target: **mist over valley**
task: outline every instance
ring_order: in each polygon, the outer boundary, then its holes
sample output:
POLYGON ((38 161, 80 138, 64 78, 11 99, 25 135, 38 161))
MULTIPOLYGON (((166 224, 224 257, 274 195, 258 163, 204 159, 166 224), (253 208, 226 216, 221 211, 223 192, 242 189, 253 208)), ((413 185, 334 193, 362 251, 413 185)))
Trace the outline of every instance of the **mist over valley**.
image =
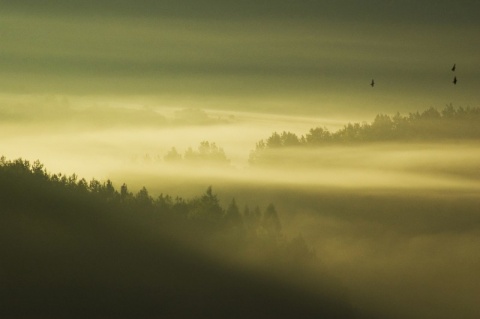
POLYGON ((200 318, 475 319, 479 317, 480 221, 480 134, 479 1, 332 1, 128 0, 40 1, 2 1, 0 13, 0 297, 0 317, 9 319, 118 318, 200 318))

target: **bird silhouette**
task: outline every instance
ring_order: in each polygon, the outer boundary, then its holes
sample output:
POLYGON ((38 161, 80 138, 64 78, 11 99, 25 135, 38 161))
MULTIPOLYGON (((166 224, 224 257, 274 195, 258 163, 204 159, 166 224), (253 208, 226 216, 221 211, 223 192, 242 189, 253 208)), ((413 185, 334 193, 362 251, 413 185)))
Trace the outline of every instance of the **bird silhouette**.
POLYGON ((455 86, 457 82, 457 80, 456 76, 455 76, 452 82, 455 86))
POLYGON ((455 72, 456 68, 456 64, 454 64, 451 70, 454 72, 455 72))
POLYGON ((372 87, 373 88, 375 84, 374 80, 372 78, 371 84, 370 84, 372 87))

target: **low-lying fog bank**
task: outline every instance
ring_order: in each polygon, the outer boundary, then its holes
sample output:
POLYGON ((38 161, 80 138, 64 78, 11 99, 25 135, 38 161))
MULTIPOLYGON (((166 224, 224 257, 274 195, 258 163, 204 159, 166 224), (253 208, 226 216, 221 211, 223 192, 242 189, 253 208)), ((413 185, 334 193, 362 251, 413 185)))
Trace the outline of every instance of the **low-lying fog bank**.
MULTIPOLYGON (((319 269, 337 278, 346 287, 355 305, 378 314, 380 318, 448 318, 459 316, 472 319, 478 316, 478 303, 476 299, 480 292, 479 282, 476 276, 480 262, 480 209, 480 199, 477 192, 458 190, 388 190, 382 189, 358 190, 335 190, 304 187, 285 187, 281 188, 258 188, 254 190, 245 190, 244 197, 250 200, 265 198, 276 203, 283 221, 284 229, 290 235, 301 234, 315 250, 319 269)), ((233 186, 224 196, 233 195, 233 186)), ((243 193, 236 189, 235 193, 243 193)))
POLYGON ((244 168, 205 166, 185 163, 176 165, 161 162, 144 163, 128 174, 123 169, 112 175, 117 180, 127 180, 134 187, 146 186, 153 194, 172 193, 188 196, 212 184, 225 204, 234 197, 240 206, 250 203, 265 205, 269 202, 275 203, 283 222, 283 228, 287 236, 294 237, 300 234, 316 252, 318 272, 337 278, 346 289, 355 306, 384 318, 450 318, 456 316, 475 319, 479 311, 476 299, 480 292, 480 287, 476 275, 480 260, 478 249, 480 242, 479 152, 477 143, 434 143, 430 144, 383 144, 364 146, 323 148, 315 150, 283 150, 274 155, 283 160, 261 167, 248 167, 244 168))
MULTIPOLYGON (((282 221, 282 230, 290 239, 300 235, 316 253, 314 269, 321 276, 332 277, 344 287, 355 308, 386 318, 478 318, 480 287, 477 275, 480 264, 480 196, 480 160, 479 141, 452 141, 425 143, 387 143, 309 148, 285 148, 267 151, 266 161, 258 165, 251 165, 248 160, 256 142, 274 131, 290 131, 302 134, 315 126, 338 125, 334 122, 288 117, 276 117, 254 114, 220 114, 216 117, 200 110, 194 118, 185 118, 186 112, 175 110, 146 126, 141 126, 142 119, 157 113, 151 110, 139 117, 124 111, 122 122, 132 116, 130 125, 95 125, 95 116, 89 122, 86 117, 67 126, 62 120, 33 122, 25 120, 3 120, 2 154, 12 159, 20 157, 32 161, 39 159, 51 173, 77 174, 80 178, 105 180, 110 179, 118 189, 125 182, 131 191, 136 192, 145 186, 154 198, 161 194, 188 198, 200 194, 211 185, 225 207, 234 197, 241 211, 247 204, 264 207, 273 202, 282 221), (221 155, 217 161, 202 155, 202 141, 209 141, 206 155, 212 148, 221 155), (173 148, 178 152, 177 157, 165 158, 173 148)), ((101 123, 109 122, 102 114, 101 123)))
POLYGON ((456 188, 475 189, 479 188, 480 154, 478 143, 471 142, 416 144, 381 144, 361 146, 325 147, 310 149, 295 148, 269 151, 268 155, 273 161, 252 167, 248 162, 248 155, 254 146, 255 134, 241 135, 250 130, 250 126, 225 127, 221 126, 213 128, 199 128, 191 131, 179 128, 153 130, 110 131, 37 133, 33 131, 22 135, 16 134, 1 137, 2 154, 10 158, 21 157, 32 161, 39 159, 53 172, 75 173, 81 177, 105 179, 109 178, 118 183, 133 183, 135 187, 149 186, 155 188, 160 180, 173 182, 203 180, 207 185, 219 180, 227 180, 248 183, 323 186, 347 188, 381 187, 394 188, 456 188), (189 148, 195 152, 205 136, 224 152, 227 163, 184 161, 176 162, 166 161, 165 157, 174 147, 182 157, 189 148), (130 180, 130 176, 141 177, 130 180))

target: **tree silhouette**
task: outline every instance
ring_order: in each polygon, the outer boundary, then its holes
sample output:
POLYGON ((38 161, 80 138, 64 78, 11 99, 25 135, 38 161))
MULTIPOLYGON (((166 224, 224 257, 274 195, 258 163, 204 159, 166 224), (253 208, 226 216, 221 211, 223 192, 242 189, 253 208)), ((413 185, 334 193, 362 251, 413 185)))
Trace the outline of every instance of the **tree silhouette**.
POLYGON ((268 234, 277 236, 276 235, 280 234, 281 230, 281 223, 274 205, 270 203, 267 207, 263 216, 262 225, 267 232, 268 234))
POLYGON ((179 162, 182 158, 181 154, 177 152, 176 148, 175 147, 171 147, 173 148, 164 156, 164 160, 168 162, 179 162))
POLYGON ((196 198, 189 202, 190 211, 188 217, 194 220, 205 225, 209 225, 213 227, 217 227, 221 226, 223 220, 224 210, 220 205, 217 196, 213 193, 211 185, 209 186, 204 194, 200 198, 196 198))
POLYGON ((312 145, 321 145, 330 142, 332 137, 331 133, 326 128, 316 127, 318 128, 314 128, 310 129, 309 133, 306 134, 306 143, 312 145))
POLYGON ((145 208, 149 208, 151 207, 153 203, 153 199, 152 198, 149 194, 147 189, 144 187, 143 186, 135 196, 135 200, 139 206, 145 209, 145 208))
POLYGON ((275 132, 267 139, 266 143, 266 146, 270 148, 276 148, 281 147, 283 146, 281 137, 280 136, 277 132, 275 132))
POLYGON ((279 157, 279 153, 273 151, 284 148, 294 146, 309 147, 315 147, 333 145, 343 145, 363 143, 417 141, 439 141, 447 139, 480 139, 480 108, 461 107, 455 108, 450 104, 440 111, 432 107, 420 112, 410 113, 404 116, 397 113, 392 117, 385 114, 377 114, 372 123, 349 123, 335 132, 331 132, 326 128, 319 127, 310 129, 306 135, 299 137, 293 133, 285 131, 281 134, 275 132, 265 140, 258 141, 254 150, 250 151, 249 163, 253 165, 279 160, 285 161, 285 158, 279 157))
MULTIPOLYGON (((186 162, 192 164, 208 165, 212 164, 219 165, 228 165, 230 161, 229 161, 224 152, 223 148, 217 146, 215 142, 202 141, 196 151, 191 147, 187 148, 184 154, 183 158, 183 162, 186 162)), ((174 147, 164 156, 164 160, 168 162, 178 162, 182 161, 182 157, 174 147)))
POLYGON ((231 202, 226 210, 225 214, 225 218, 227 225, 235 225, 233 226, 241 225, 243 222, 242 217, 240 214, 238 207, 234 198, 233 198, 231 202))

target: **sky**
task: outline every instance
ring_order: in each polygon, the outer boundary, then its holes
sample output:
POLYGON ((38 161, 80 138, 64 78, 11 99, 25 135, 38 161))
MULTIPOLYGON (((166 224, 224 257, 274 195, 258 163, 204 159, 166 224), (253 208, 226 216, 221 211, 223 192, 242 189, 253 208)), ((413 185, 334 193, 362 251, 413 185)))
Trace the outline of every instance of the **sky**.
POLYGON ((89 97, 99 100, 115 97, 131 102, 148 100, 155 107, 195 108, 309 116, 347 117, 365 120, 378 113, 408 112, 422 110, 431 106, 441 108, 450 103, 456 106, 478 106, 480 91, 479 41, 480 27, 476 14, 480 8, 477 1, 355 1, 351 0, 331 1, 231 1, 208 0, 154 1, 107 1, 39 1, 0 1, 0 39, 0 95, 21 99, 30 96, 55 95, 73 100, 89 97), (451 67, 456 62, 458 83, 454 87, 451 67), (375 79, 376 87, 370 88, 371 79, 375 79))

